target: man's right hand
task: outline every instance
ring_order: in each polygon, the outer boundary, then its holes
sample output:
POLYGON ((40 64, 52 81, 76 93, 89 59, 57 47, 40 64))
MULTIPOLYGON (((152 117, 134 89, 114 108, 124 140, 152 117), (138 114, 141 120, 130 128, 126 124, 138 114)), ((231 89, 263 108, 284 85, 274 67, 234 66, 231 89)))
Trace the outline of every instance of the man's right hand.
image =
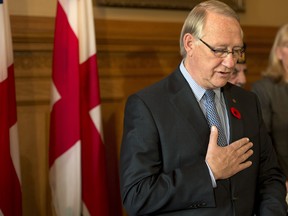
POLYGON ((247 160, 253 153, 252 147, 253 143, 247 138, 243 138, 236 141, 224 147, 219 146, 217 143, 218 135, 218 131, 216 127, 212 125, 211 129, 210 138, 207 152, 206 156, 206 160, 214 176, 215 180, 228 178, 245 169, 251 166, 252 162, 247 160))

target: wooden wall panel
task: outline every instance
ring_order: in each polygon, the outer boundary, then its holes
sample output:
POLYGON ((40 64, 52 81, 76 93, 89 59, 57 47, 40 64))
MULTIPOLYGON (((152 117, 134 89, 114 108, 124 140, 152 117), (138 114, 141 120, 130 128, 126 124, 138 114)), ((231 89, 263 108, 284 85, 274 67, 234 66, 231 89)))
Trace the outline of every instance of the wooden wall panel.
POLYGON ((48 158, 47 132, 48 128, 47 127, 49 107, 46 105, 30 105, 26 106, 18 106, 18 127, 19 133, 20 155, 22 183, 23 211, 23 216, 34 215, 51 216, 50 197, 50 193, 48 185, 48 168, 47 164, 48 158))
MULTIPOLYGON (((122 129, 123 111, 126 98, 132 93, 153 83, 168 74, 177 67, 181 59, 179 52, 179 39, 182 23, 106 20, 96 20, 96 37, 102 107, 102 114, 105 142, 108 160, 109 180, 112 210, 115 201, 119 196, 119 185, 117 184, 118 160, 122 129)), ((54 19, 45 17, 34 17, 12 16, 11 19, 15 64, 16 92, 18 116, 23 192, 24 216, 36 215, 41 216, 50 216, 52 212, 50 202, 50 191, 48 183, 48 159, 49 125, 50 94, 54 23, 54 19)), ((251 83, 260 78, 260 73, 266 66, 269 51, 277 29, 273 27, 258 27, 244 26, 245 40, 248 46, 248 84, 245 88, 250 89, 251 83)), ((116 216, 117 212, 112 212, 111 216, 116 216)))

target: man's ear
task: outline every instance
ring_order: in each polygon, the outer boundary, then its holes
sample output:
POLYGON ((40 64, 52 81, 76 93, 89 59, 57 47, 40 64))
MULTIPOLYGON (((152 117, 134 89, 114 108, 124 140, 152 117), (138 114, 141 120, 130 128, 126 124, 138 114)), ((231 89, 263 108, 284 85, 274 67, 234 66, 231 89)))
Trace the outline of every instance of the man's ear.
POLYGON ((183 38, 183 44, 187 54, 187 56, 191 56, 193 52, 195 45, 195 39, 193 35, 189 33, 186 33, 183 38))

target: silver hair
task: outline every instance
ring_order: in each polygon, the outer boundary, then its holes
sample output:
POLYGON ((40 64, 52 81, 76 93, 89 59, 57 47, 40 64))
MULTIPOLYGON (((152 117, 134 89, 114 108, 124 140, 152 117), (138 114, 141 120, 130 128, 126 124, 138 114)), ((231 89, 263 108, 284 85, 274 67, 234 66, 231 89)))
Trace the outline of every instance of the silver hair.
POLYGON ((202 2, 194 7, 188 15, 184 23, 181 31, 180 40, 180 53, 184 59, 186 56, 186 51, 184 47, 183 40, 184 34, 188 33, 192 34, 194 37, 201 38, 207 15, 208 12, 211 12, 234 18, 239 22, 239 17, 236 13, 231 7, 224 3, 216 0, 212 0, 208 1, 202 2))

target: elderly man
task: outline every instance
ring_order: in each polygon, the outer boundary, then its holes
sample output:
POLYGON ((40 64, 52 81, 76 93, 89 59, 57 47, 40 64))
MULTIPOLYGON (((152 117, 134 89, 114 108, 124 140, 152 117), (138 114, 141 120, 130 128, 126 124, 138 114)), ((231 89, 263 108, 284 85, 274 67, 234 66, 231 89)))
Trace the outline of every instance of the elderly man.
POLYGON ((123 138, 120 157, 120 179, 121 193, 124 206, 130 216, 139 215, 192 216, 251 216, 255 214, 263 216, 286 216, 286 197, 285 178, 279 167, 276 155, 263 122, 259 103, 255 94, 228 82, 234 69, 236 63, 244 51, 243 44, 243 34, 237 14, 223 2, 213 0, 200 3, 192 9, 183 26, 180 38, 180 48, 183 59, 175 71, 162 80, 130 96, 127 101, 125 111, 123 138))

